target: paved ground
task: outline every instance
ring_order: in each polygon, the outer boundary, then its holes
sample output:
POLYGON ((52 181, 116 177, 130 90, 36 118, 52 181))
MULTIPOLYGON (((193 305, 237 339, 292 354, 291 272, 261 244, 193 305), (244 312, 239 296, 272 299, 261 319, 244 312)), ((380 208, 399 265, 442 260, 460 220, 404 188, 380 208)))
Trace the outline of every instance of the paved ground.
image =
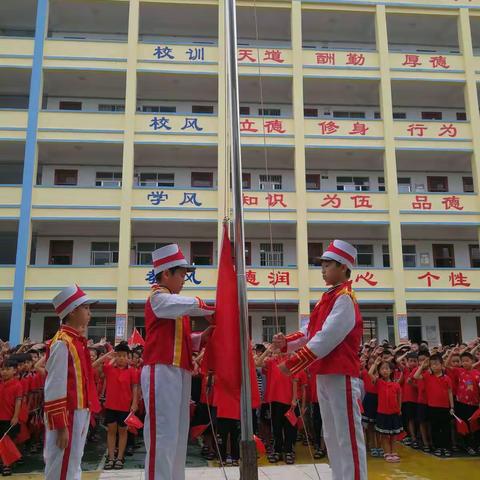
MULTIPOLYGON (((387 464, 383 459, 369 458, 368 463, 369 480, 454 480, 458 479, 475 480, 480 477, 480 457, 472 458, 443 458, 439 459, 428 454, 398 445, 398 451, 401 457, 401 462, 397 464, 387 464)), ((82 480, 144 480, 142 468, 145 452, 143 446, 135 451, 135 456, 127 458, 125 470, 117 472, 103 472, 104 447, 105 443, 103 438, 100 442, 87 444, 83 466, 84 472, 82 480)), ((259 460, 259 480, 320 480, 331 480, 327 460, 322 460, 317 464, 318 476, 306 447, 297 444, 297 464, 293 466, 279 465, 270 467, 265 458, 259 460)), ((225 480, 222 470, 210 462, 210 466, 201 456, 199 447, 189 446, 186 480, 225 480)), ((15 465, 14 474, 15 480, 40 480, 44 478, 42 474, 43 464, 41 455, 28 456, 23 465, 15 465)), ((240 475, 237 468, 226 468, 227 480, 238 480, 240 475)))

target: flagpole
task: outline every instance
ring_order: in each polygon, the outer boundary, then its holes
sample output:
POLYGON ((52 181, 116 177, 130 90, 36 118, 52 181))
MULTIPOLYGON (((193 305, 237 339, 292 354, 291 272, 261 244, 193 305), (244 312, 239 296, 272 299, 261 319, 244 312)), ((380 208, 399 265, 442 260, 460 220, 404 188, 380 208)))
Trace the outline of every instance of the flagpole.
POLYGON ((229 132, 232 170, 233 214, 233 233, 236 271, 238 283, 239 318, 242 376, 241 401, 241 434, 240 451, 241 455, 240 474, 241 480, 258 480, 256 444, 253 439, 253 426, 251 396, 249 354, 248 310, 245 269, 244 232, 243 212, 242 171, 240 136, 239 101, 238 71, 237 62, 237 32, 235 0, 225 0, 225 29, 226 47, 225 52, 227 69, 227 87, 228 91, 227 100, 229 115, 228 134, 229 132))

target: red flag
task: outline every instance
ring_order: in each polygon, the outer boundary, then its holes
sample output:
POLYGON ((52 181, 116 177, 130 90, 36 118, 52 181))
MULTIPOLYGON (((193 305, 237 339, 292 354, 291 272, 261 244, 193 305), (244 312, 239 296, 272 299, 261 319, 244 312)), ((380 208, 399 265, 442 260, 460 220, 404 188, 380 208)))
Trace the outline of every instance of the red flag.
POLYGON ((134 428, 139 429, 143 427, 143 422, 132 412, 130 412, 130 413, 124 421, 126 425, 134 428))
POLYGON ((463 435, 468 435, 469 433, 469 431, 468 424, 457 416, 453 416, 455 417, 456 431, 457 429, 458 434, 463 435))
POLYGON ((264 444, 260 438, 257 436, 255 435, 253 436, 256 446, 257 453, 261 456, 266 454, 266 448, 264 444))
POLYGON ((145 346, 145 342, 143 338, 136 328, 135 327, 132 333, 132 334, 128 340, 128 345, 138 345, 145 346))
POLYGON ((285 416, 292 426, 296 426, 297 424, 297 417, 293 409, 291 408, 286 412, 285 416))
MULTIPOLYGON (((241 372, 240 329, 237 278, 232 258, 231 244, 228 234, 228 226, 224 223, 222 246, 218 274, 216 295, 215 328, 211 338, 207 345, 202 365, 202 369, 205 374, 210 370, 214 371, 215 379, 215 386, 214 390, 218 409, 217 415, 221 418, 240 418, 240 396, 242 379, 241 372)), ((252 408, 257 408, 260 404, 260 398, 251 348, 249 346, 250 374, 252 397, 252 408)))
POLYGON ((6 433, 0 440, 0 457, 4 465, 9 466, 17 461, 21 458, 21 454, 14 443, 10 437, 6 433))
POLYGON ((473 433, 479 430, 480 430, 480 422, 479 424, 480 418, 480 408, 478 408, 472 415, 469 419, 469 424, 471 432, 473 433))
POLYGON ((194 440, 195 439, 204 433, 204 431, 208 428, 209 424, 205 424, 207 425, 202 425, 192 426, 190 429, 190 440, 194 440))

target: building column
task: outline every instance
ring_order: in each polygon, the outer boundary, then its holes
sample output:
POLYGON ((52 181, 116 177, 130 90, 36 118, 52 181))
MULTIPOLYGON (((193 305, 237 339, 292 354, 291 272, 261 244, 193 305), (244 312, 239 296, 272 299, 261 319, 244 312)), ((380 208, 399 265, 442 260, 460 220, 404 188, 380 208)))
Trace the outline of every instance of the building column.
POLYGON ((218 144, 217 149, 217 217, 218 221, 217 236, 217 256, 220 257, 223 234, 223 220, 226 214, 228 217, 230 214, 228 209, 230 204, 229 200, 231 195, 229 184, 230 160, 229 149, 227 148, 226 129, 226 121, 228 114, 227 107, 227 84, 228 80, 226 72, 226 54, 225 21, 225 2, 219 2, 218 11, 218 85, 217 128, 217 140, 218 144), (225 188, 229 188, 225 196, 225 188))
POLYGON ((48 26, 48 13, 49 5, 48 0, 38 0, 37 6, 33 56, 29 95, 28 118, 24 157, 22 192, 18 230, 16 258, 16 265, 14 279, 12 309, 11 313, 9 341, 11 345, 17 345, 23 340, 25 317, 25 286, 27 266, 30 257, 31 237, 31 213, 33 184, 36 175, 38 118, 42 103, 43 83, 43 66, 44 44, 48 26))
POLYGON ((389 208, 389 219, 388 236, 394 295, 394 306, 393 310, 394 318, 395 342, 397 343, 408 335, 407 320, 407 312, 403 266, 403 257, 400 215, 397 198, 397 174, 394 129, 390 69, 387 30, 386 10, 384 5, 376 5, 376 39, 380 69, 380 106, 383 123, 385 148, 384 155, 384 172, 389 208))
POLYGON ((122 185, 119 235, 119 252, 116 309, 116 342, 126 338, 127 330, 128 306, 130 275, 129 269, 130 265, 131 239, 131 212, 133 189, 134 163, 135 119, 137 97, 137 59, 139 24, 139 0, 130 0, 129 5, 128 45, 127 56, 124 135, 122 167, 122 185))
POLYGON ((299 323, 302 316, 310 314, 310 290, 308 256, 308 234, 307 211, 306 178, 304 128, 303 68, 302 29, 302 0, 292 0, 291 17, 292 54, 293 62, 293 118, 295 137, 294 170, 295 178, 296 204, 296 244, 299 309, 299 323))
MULTIPOLYGON (((458 30, 460 51, 462 51, 465 71, 465 85, 464 89, 466 113, 471 125, 473 150, 471 159, 473 182, 477 200, 477 204, 480 209, 480 199, 479 195, 480 189, 480 137, 477 132, 480 132, 480 117, 475 66, 475 58, 473 52, 471 29, 469 13, 469 9, 464 8, 459 9, 458 30)), ((480 228, 476 233, 480 238, 480 228)))

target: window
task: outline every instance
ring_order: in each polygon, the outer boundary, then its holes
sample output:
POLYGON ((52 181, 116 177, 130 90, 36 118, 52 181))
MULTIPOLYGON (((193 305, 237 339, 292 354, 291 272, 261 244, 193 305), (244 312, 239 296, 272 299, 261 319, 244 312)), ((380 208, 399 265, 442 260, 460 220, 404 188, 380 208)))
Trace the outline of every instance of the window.
POLYGON ((355 177, 342 176, 336 177, 337 185, 337 191, 370 191, 369 181, 369 177, 355 177))
POLYGON ((480 249, 478 244, 474 245, 469 245, 470 265, 473 268, 480 268, 480 249))
POLYGON ((274 190, 282 190, 282 175, 259 175, 259 186, 260 190, 265 190, 269 191, 274 190))
POLYGON ((118 258, 119 242, 91 242, 91 265, 99 265, 118 264, 118 258))
POLYGON ((139 173, 139 186, 165 187, 174 187, 175 182, 174 181, 174 173, 155 173, 148 172, 144 173, 139 173))
POLYGON ((439 112, 427 111, 425 112, 421 112, 421 116, 422 120, 442 120, 442 112, 439 112))
POLYGON ((191 263, 195 265, 213 265, 213 242, 190 242, 190 249, 191 253, 190 255, 191 259, 191 263))
POLYGON ((408 326, 408 337, 411 341, 416 343, 420 343, 422 339, 422 324, 421 317, 412 317, 408 316, 407 320, 408 326))
POLYGON ((99 111, 108 112, 124 112, 125 110, 125 106, 121 104, 99 104, 98 109, 99 111))
POLYGON ((214 112, 214 107, 210 105, 204 105, 206 106, 200 105, 193 105, 192 108, 192 114, 213 114, 214 112))
POLYGON ((378 186, 378 191, 380 192, 384 192, 386 191, 385 182, 385 178, 383 177, 379 177, 377 178, 378 186))
POLYGON ((108 342, 115 343, 115 316, 93 316, 90 320, 88 327, 87 335, 89 339, 92 339, 94 343, 98 343, 105 336, 108 342))
POLYGON ((96 172, 96 180, 95 185, 101 187, 115 187, 121 186, 122 182, 121 183, 122 177, 122 172, 96 172))
POLYGON ((281 114, 281 109, 275 108, 267 108, 261 109, 262 108, 258 109, 258 115, 269 116, 280 116, 281 114))
POLYGON ((213 188, 213 172, 191 172, 191 186, 197 188, 213 188))
POLYGON ((319 258, 322 256, 323 252, 323 247, 322 243, 316 242, 308 242, 308 264, 311 266, 318 266, 319 264, 319 258))
POLYGON ((54 178, 54 184, 64 186, 73 186, 77 185, 78 179, 78 170, 62 170, 64 169, 59 170, 55 169, 54 178))
POLYGON ((160 111, 160 107, 158 106, 153 106, 145 105, 141 107, 142 112, 149 113, 159 113, 160 111))
POLYGON ((376 119, 374 120, 381 119, 381 113, 379 112, 374 112, 374 119, 376 119))
POLYGON ((394 120, 405 119, 407 118, 407 116, 405 112, 393 112, 393 118, 394 120))
POLYGON ((463 191, 467 193, 472 193, 474 192, 473 177, 467 177, 469 176, 465 177, 462 177, 463 187, 463 191))
POLYGON ((364 244, 354 245, 357 250, 357 265, 360 267, 373 267, 374 265, 373 245, 364 244))
POLYGON ((240 106, 239 108, 239 112, 241 116, 246 116, 250 115, 250 107, 246 106, 240 106))
POLYGON ((395 345, 395 332, 393 318, 392 316, 387 316, 387 324, 388 336, 388 340, 391 345, 395 345))
POLYGON ((345 111, 333 111, 333 118, 342 118, 349 119, 347 118, 354 119, 364 119, 365 117, 365 112, 345 111))
POLYGON ((389 246, 388 244, 384 244, 383 246, 382 244, 382 251, 383 267, 386 268, 390 268, 391 264, 390 263, 390 259, 389 246))
POLYGON ((246 266, 251 266, 252 262, 251 261, 251 252, 252 254, 251 247, 251 242, 245 242, 244 250, 245 252, 245 260, 246 266))
POLYGON ((283 243, 272 243, 274 244, 266 243, 260 243, 260 266, 284 266, 283 247, 283 243))
POLYGON ((49 265, 71 265, 73 256, 73 240, 51 240, 49 247, 49 265))
POLYGON ((242 188, 245 189, 251 189, 251 173, 245 172, 243 173, 242 174, 242 188))
POLYGON ((366 343, 373 339, 378 338, 377 331, 377 318, 375 317, 363 317, 363 342, 366 343))
POLYGON ((454 345, 462 343, 461 321, 460 317, 439 317, 439 326, 440 340, 442 345, 454 345))
POLYGON ((60 101, 59 104, 59 109, 61 110, 65 110, 78 111, 82 110, 82 102, 76 101, 60 101))
POLYGON ((273 316, 262 316, 262 341, 271 343, 275 334, 279 332, 286 333, 286 316, 278 316, 277 319, 273 316))
POLYGON ((402 193, 411 192, 411 179, 408 177, 397 177, 397 184, 399 193, 402 193))
POLYGON ((306 174, 306 189, 309 190, 320 190, 320 175, 318 174, 306 174))
POLYGON ((458 112, 457 111, 456 116, 457 121, 467 121, 466 112, 458 112))
POLYGON ((175 106, 162 106, 144 105, 144 106, 137 108, 143 112, 150 113, 169 113, 173 114, 177 112, 177 107, 175 106))
POLYGON ((448 177, 444 176, 427 176, 427 187, 429 192, 448 192, 448 177))
POLYGON ((414 245, 402 245, 403 262, 403 266, 407 268, 412 268, 416 267, 416 246, 414 245))
POLYGON ((453 244, 433 244, 432 247, 433 252, 434 268, 455 268, 454 248, 453 244))
POLYGON ((164 246, 168 245, 168 243, 148 242, 138 242, 136 250, 137 250, 136 254, 137 258, 137 265, 152 265, 152 257, 151 255, 153 251, 164 246))
POLYGON ((314 108, 304 108, 304 117, 318 117, 318 109, 314 108))

